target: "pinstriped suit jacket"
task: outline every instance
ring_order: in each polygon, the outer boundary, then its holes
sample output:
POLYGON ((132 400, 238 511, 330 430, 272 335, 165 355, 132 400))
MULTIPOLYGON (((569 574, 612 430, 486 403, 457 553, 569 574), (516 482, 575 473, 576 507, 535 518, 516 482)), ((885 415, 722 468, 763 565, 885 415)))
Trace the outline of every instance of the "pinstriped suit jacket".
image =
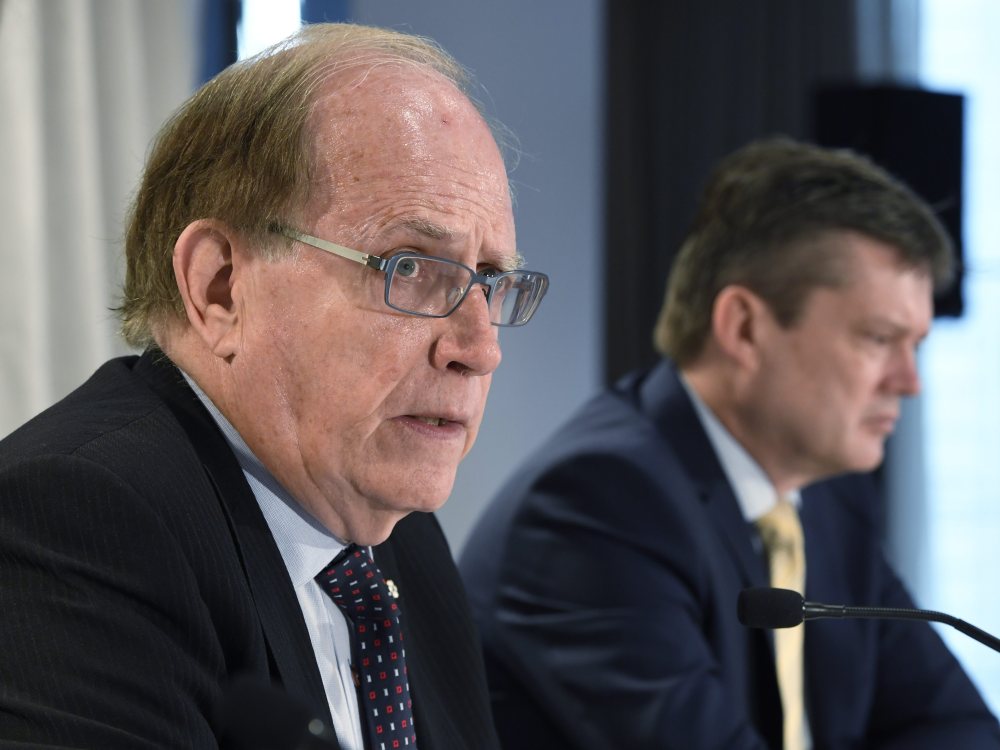
MULTIPOLYGON (((329 723, 329 711, 299 606, 279 553, 241 470, 223 437, 175 367, 161 353, 111 360, 80 388, 0 442, 0 747, 211 748, 220 746, 212 714, 228 679, 244 672, 278 684, 329 723)), ((496 747, 478 644, 450 552, 434 516, 412 513, 375 552, 380 566, 401 588, 415 718, 422 750, 496 747)))

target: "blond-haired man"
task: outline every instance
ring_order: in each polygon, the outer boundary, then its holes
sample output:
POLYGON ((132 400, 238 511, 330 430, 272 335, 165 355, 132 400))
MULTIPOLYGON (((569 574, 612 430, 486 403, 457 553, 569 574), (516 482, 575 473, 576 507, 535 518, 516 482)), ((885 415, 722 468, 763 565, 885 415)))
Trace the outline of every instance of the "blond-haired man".
POLYGON ((460 66, 434 44, 414 36, 359 26, 317 24, 252 60, 234 65, 199 90, 160 131, 139 188, 126 233, 127 274, 121 311, 125 338, 146 353, 109 362, 77 391, 0 442, 0 581, 5 613, 0 620, 0 742, 34 746, 213 748, 258 715, 217 717, 219 701, 237 674, 280 685, 306 714, 323 720, 344 750, 387 747, 489 748, 495 743, 475 639, 449 550, 434 517, 477 434, 492 374, 501 360, 496 326, 525 324, 546 290, 545 275, 520 270, 505 166, 489 126, 464 92, 460 66), (364 606, 380 614, 366 621, 364 606))

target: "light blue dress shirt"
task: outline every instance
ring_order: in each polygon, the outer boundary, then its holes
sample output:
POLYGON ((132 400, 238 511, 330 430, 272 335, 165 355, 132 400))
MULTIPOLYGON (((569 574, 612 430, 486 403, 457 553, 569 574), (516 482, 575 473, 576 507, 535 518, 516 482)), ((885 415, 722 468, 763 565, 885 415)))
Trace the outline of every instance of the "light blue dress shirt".
POLYGON ((324 687, 336 733, 343 750, 364 750, 357 693, 351 671, 351 636, 348 624, 340 609, 313 578, 347 545, 320 524, 296 502, 254 455, 240 435, 193 380, 184 372, 185 378, 220 428, 234 452, 278 547, 300 604, 324 687))

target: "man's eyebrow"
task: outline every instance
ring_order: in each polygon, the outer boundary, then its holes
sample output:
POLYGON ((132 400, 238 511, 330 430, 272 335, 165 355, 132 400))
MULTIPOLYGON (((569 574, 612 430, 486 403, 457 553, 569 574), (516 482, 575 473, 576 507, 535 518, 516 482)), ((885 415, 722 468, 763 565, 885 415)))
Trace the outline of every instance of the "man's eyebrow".
MULTIPOLYGON (((427 238, 438 241, 447 241, 455 239, 461 235, 448 228, 423 218, 417 217, 407 217, 398 222, 397 227, 414 232, 427 238)), ((496 264, 501 271, 513 270, 519 268, 524 262, 519 252, 505 252, 497 256, 496 264)))
POLYGON ((409 217, 401 220, 398 226, 402 228, 415 232, 430 239, 439 240, 449 240, 455 238, 456 234, 455 232, 443 226, 422 218, 416 217, 409 217))
POLYGON ((929 329, 922 333, 914 330, 912 326, 905 322, 900 322, 898 319, 884 316, 876 316, 868 321, 867 325, 884 329, 892 336, 899 338, 906 337, 916 332, 918 342, 922 342, 930 333, 929 329))

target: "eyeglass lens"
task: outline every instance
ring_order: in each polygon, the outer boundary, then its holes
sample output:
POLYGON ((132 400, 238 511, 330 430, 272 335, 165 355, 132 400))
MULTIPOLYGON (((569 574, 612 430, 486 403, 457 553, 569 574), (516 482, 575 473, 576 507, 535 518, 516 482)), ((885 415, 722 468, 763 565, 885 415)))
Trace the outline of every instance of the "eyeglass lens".
MULTIPOLYGON (((473 277, 468 267, 445 260, 428 257, 396 256, 387 278, 386 301, 390 306, 405 312, 431 316, 447 316, 460 304, 472 283, 473 277)), ((491 323, 502 326, 521 325, 528 321, 536 308, 548 282, 543 274, 529 272, 513 271, 501 274, 491 279, 490 310, 491 323)))

